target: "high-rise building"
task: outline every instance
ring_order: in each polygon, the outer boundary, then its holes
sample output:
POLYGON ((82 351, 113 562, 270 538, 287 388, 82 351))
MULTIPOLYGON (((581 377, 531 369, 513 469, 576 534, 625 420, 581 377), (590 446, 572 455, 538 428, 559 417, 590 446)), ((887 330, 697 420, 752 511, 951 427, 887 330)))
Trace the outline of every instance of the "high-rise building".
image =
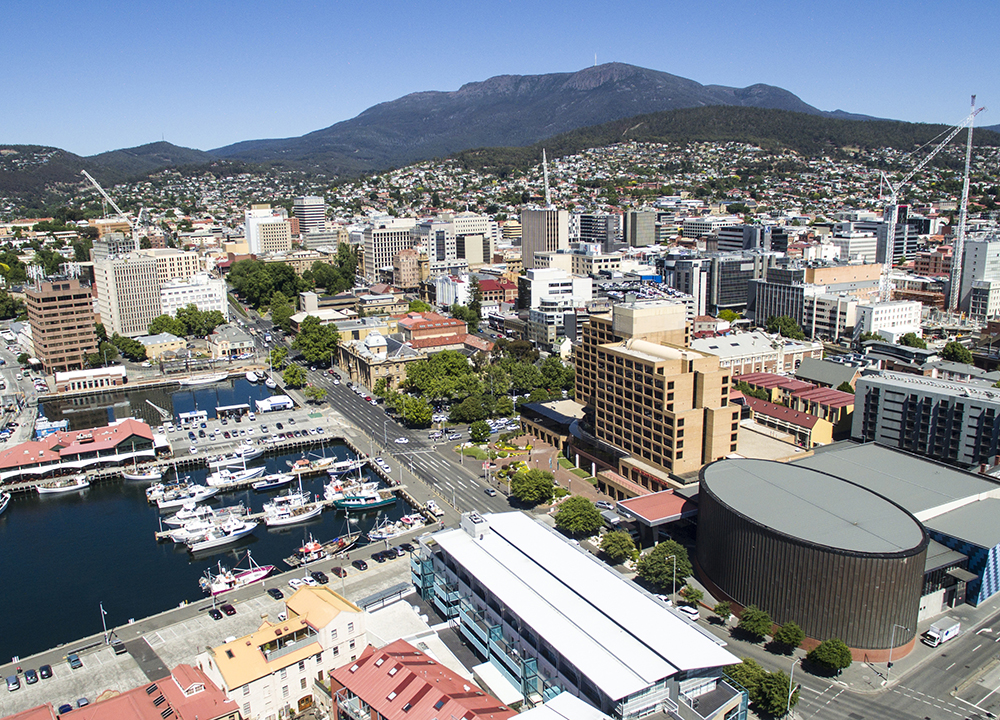
POLYGON ((919 236, 918 230, 910 225, 909 218, 909 207, 905 205, 888 205, 885 210, 885 218, 890 217, 890 213, 895 212, 897 217, 894 241, 888 243, 888 219, 877 224, 876 231, 878 241, 876 261, 880 263, 890 262, 893 266, 902 259, 912 258, 917 251, 919 236))
POLYGON ((524 206, 521 211, 522 262, 525 269, 535 268, 534 257, 535 253, 569 248, 569 216, 567 210, 559 210, 551 207, 537 208, 524 206))
POLYGON ((420 282, 419 271, 419 257, 417 251, 412 248, 406 248, 398 252, 393 261, 393 284, 399 288, 405 290, 411 290, 417 288, 420 282))
POLYGON ((643 210, 639 211, 629 211, 623 215, 623 242, 631 247, 643 247, 655 244, 656 240, 656 227, 657 213, 652 210, 643 210))
POLYGON ((291 248, 292 229, 284 210, 272 210, 269 204, 254 204, 245 214, 245 234, 249 252, 254 255, 263 255, 273 253, 289 252, 291 248))
POLYGON ((194 304, 201 312, 220 311, 228 323, 229 309, 226 285, 224 279, 212 277, 209 273, 200 273, 187 279, 172 280, 162 284, 160 289, 161 303, 161 314, 176 316, 177 310, 194 304))
POLYGON ((308 233, 321 231, 325 229, 326 223, 326 205, 324 197, 314 196, 295 197, 293 204, 293 212, 299 223, 299 232, 303 235, 308 233))
POLYGON ((126 254, 139 249, 138 245, 135 238, 131 233, 114 232, 107 233, 94 240, 91 252, 91 259, 95 261, 106 258, 110 256, 126 254))
POLYGON ((584 243, 599 243, 605 253, 613 252, 620 245, 621 229, 621 215, 608 213, 580 213, 570 215, 571 239, 584 243))
POLYGON ((413 243, 411 232, 415 225, 415 219, 397 219, 395 220, 382 220, 376 225, 367 225, 363 231, 363 254, 360 272, 365 278, 372 280, 376 279, 378 271, 385 269, 391 271, 394 257, 403 249, 412 247, 413 243))
POLYGON ((88 355, 97 351, 96 327, 93 306, 93 298, 90 287, 82 284, 78 278, 53 278, 25 287, 27 313, 32 335, 35 356, 40 360, 47 374, 83 369, 88 355))
MULTIPOLYGON (((963 253, 959 294, 959 307, 966 312, 970 313, 974 286, 978 283, 979 296, 983 294, 984 289, 989 295, 989 284, 996 284, 1000 289, 1000 235, 986 238, 966 239, 963 253)), ((976 313, 981 317, 989 317, 988 306, 979 306, 976 313)))
POLYGON ((468 266, 472 267, 493 262, 493 256, 499 236, 499 225, 487 216, 469 212, 460 212, 451 217, 456 240, 456 253, 458 258, 466 260, 468 266))

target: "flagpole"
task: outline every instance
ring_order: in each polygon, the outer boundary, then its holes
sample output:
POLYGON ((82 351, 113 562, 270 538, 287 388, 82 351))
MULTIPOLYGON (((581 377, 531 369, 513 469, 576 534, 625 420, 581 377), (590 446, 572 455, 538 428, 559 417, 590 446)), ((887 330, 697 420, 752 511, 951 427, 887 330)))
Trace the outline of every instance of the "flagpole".
POLYGON ((103 607, 103 603, 101 601, 100 607, 102 622, 104 633, 104 638, 105 644, 108 644, 108 634, 105 617, 107 614, 103 607))

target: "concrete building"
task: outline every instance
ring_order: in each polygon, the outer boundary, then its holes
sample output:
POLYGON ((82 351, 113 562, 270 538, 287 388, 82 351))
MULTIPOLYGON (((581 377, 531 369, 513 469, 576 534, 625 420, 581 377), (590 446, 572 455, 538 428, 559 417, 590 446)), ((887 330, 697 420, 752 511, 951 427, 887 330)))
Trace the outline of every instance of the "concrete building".
POLYGON ((455 622, 460 633, 487 661, 475 669, 477 676, 492 678, 488 684, 504 684, 532 708, 568 691, 617 720, 632 720, 659 712, 715 720, 745 714, 746 697, 722 678, 722 668, 739 660, 724 648, 722 643, 598 560, 574 546, 554 530, 519 512, 483 515, 466 513, 459 526, 420 537, 420 550, 411 556, 412 578, 422 596, 455 622))
POLYGON ((24 288, 27 311, 35 357, 40 361, 46 374, 84 369, 88 355, 97 352, 97 343, 92 293, 90 287, 82 284, 79 278, 50 278, 24 288))
POLYGON ((445 317, 436 313, 427 312, 423 313, 411 313, 398 320, 398 328, 404 342, 409 343, 411 347, 427 351, 450 349, 456 349, 464 344, 464 339, 468 332, 466 322, 453 318, 445 317))
POLYGON ((963 467, 970 467, 992 462, 1000 450, 1000 391, 989 386, 942 380, 889 371, 862 374, 856 385, 856 403, 852 429, 852 438, 885 445, 963 467))
POLYGON ((379 270, 386 269, 391 272, 394 258, 401 250, 412 247, 413 243, 411 231, 417 223, 412 219, 383 219, 376 225, 369 225, 364 228, 362 239, 363 254, 359 268, 359 273, 369 280, 376 280, 379 270))
POLYGON ((314 196, 304 196, 294 198, 293 205, 293 214, 298 220, 300 234, 304 235, 308 233, 320 232, 326 229, 326 203, 324 197, 314 196))
POLYGON ((434 279, 435 297, 435 304, 441 307, 448 308, 455 304, 466 306, 471 300, 471 285, 467 276, 441 275, 434 279))
POLYGON ((254 350, 255 346, 253 337, 234 325, 223 325, 216 328, 214 332, 208 338, 208 345, 214 359, 235 357, 254 350))
POLYGON ((591 244, 599 244, 604 253, 612 253, 620 244, 622 215, 609 213, 572 213, 569 218, 570 230, 570 240, 591 244))
POLYGON ((245 213, 244 225, 246 241, 251 254, 260 256, 275 253, 288 253, 291 249, 292 228, 283 210, 272 210, 269 204, 254 204, 245 213))
POLYGON ((183 338, 179 338, 169 333, 161 333, 156 335, 151 335, 140 336, 135 339, 139 342, 142 343, 146 350, 146 356, 147 360, 154 361, 158 360, 163 353, 168 352, 174 353, 186 349, 186 342, 183 338))
POLYGON ((454 213, 441 216, 450 219, 454 229, 456 253, 457 257, 466 261, 468 267, 473 268, 492 263, 500 233, 498 224, 487 216, 469 212, 454 213))
POLYGON ((656 244, 656 229, 657 213, 651 210, 627 211, 623 216, 623 242, 630 247, 646 247, 656 244))
POLYGON ((259 629, 253 633, 212 648, 197 657, 198 667, 225 691, 228 698, 238 704, 243 720, 272 720, 297 714, 314 704, 314 681, 326 679, 331 672, 343 665, 355 662, 368 645, 364 611, 327 587, 302 587, 286 600, 286 619, 273 622, 265 618, 259 629))
POLYGON ((977 309, 981 317, 988 317, 989 308, 988 301, 991 284, 995 283, 1000 284, 1000 235, 987 238, 966 239, 964 248, 959 295, 959 304, 962 311, 970 312, 974 287, 979 290, 980 298, 977 309), (988 297, 985 304, 981 301, 984 294, 988 297))
POLYGON ((548 352, 553 352, 555 347, 566 336, 566 317, 569 313, 575 316, 575 305, 572 298, 545 298, 537 306, 530 308, 527 323, 527 339, 538 348, 548 352))
POLYGON ((700 352, 717 356, 720 367, 729 369, 735 376, 755 372, 794 372, 806 359, 821 359, 823 355, 823 343, 811 341, 796 341, 756 330, 748 333, 736 333, 721 337, 700 338, 691 340, 690 347, 700 352))
POLYGON ((861 305, 857 307, 857 319, 854 331, 855 338, 865 333, 877 333, 889 342, 897 343, 902 336, 908 333, 913 333, 920 337, 922 336, 921 320, 922 314, 922 304, 914 301, 894 301, 892 302, 880 302, 867 305, 861 305))
POLYGON ((134 255, 113 257, 94 263, 95 283, 101 320, 110 335, 115 333, 127 337, 135 337, 146 334, 152 321, 162 313, 160 286, 155 257, 134 255))
POLYGON ((569 248, 568 211, 551 208, 535 208, 526 206, 522 208, 520 217, 522 242, 521 243, 523 268, 528 269, 536 268, 535 253, 546 251, 565 250, 569 248))
MULTIPOLYGON (((526 288, 527 307, 538 308, 543 301, 550 300, 569 300, 574 305, 582 305, 593 299, 593 283, 589 277, 572 275, 562 270, 547 268, 528 270, 522 278, 526 288)), ((519 298, 525 299, 519 288, 519 298)))
POLYGON ((859 263, 876 263, 878 238, 873 232, 849 231, 851 230, 837 230, 828 238, 828 242, 839 249, 840 257, 844 262, 859 263))
POLYGON ((92 261, 102 260, 112 256, 123 255, 140 249, 136 240, 131 231, 126 232, 115 232, 107 233, 92 242, 91 257, 92 261))
POLYGON ((896 265, 900 260, 912 258, 916 254, 919 238, 919 231, 911 225, 909 214, 909 205, 887 205, 883 214, 883 218, 889 218, 891 213, 895 213, 897 217, 895 231, 895 236, 890 243, 888 236, 888 220, 884 219, 875 227, 878 240, 876 262, 896 265))
POLYGON ((747 306, 750 281, 764 279, 770 268, 775 267, 779 254, 774 252, 747 251, 738 253, 713 253, 696 257, 682 254, 670 254, 663 259, 663 275, 665 284, 690 295, 696 300, 695 313, 699 315, 715 313, 725 309, 740 311, 747 306))
POLYGON ((914 263, 914 274, 928 276, 950 276, 953 253, 953 247, 949 245, 941 245, 933 250, 916 252, 914 263))
POLYGON ((202 312, 219 311, 228 323, 229 317, 229 307, 226 283, 223 279, 214 277, 207 273, 200 273, 185 280, 171 280, 160 286, 161 314, 176 316, 177 310, 192 304, 202 312))
POLYGON ((457 252, 457 246, 454 223, 436 218, 418 222, 411 230, 411 235, 414 244, 423 247, 429 260, 429 271, 431 275, 443 274, 458 274, 468 269, 468 263, 463 257, 460 261, 457 252))
POLYGON ((717 234, 721 228, 737 226, 742 225, 742 218, 735 216, 702 216, 685 219, 682 226, 682 233, 684 238, 696 238, 708 235, 717 234))
POLYGON ((389 389, 396 389, 406 376, 406 368, 409 363, 425 359, 426 356, 405 344, 384 335, 375 328, 366 333, 363 339, 342 341, 338 348, 339 354, 339 366, 344 369, 352 381, 373 390, 380 379, 384 379, 389 389))
POLYGON ((393 259, 393 284, 404 290, 415 290, 419 287, 420 279, 418 252, 412 248, 406 248, 399 251, 393 259))

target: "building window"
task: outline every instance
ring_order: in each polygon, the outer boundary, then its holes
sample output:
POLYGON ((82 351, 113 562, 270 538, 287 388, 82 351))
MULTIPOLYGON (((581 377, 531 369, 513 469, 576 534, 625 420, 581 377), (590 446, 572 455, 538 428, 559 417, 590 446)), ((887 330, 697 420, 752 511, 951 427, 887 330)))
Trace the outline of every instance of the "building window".
POLYGON ((333 656, 336 657, 339 655, 339 646, 334 646, 333 649, 333 656))
POLYGON ((285 698, 289 697, 289 688, 287 685, 283 685, 285 686, 282 686, 282 697, 285 698))
POLYGON ((285 679, 287 678, 287 670, 286 668, 282 668, 280 672, 280 679, 284 680, 285 679))
POLYGON ((305 671, 305 661, 303 660, 298 662, 298 668, 300 672, 305 671))
POLYGON ((242 691, 243 689, 243 696, 248 696, 250 693, 250 688, 248 684, 243 686, 242 691))
POLYGON ((347 630, 349 634, 353 633, 354 631, 354 624, 353 622, 349 622, 347 626, 347 630))
POLYGON ((244 717, 249 717, 250 715, 250 703, 248 702, 243 704, 243 713, 244 717))
POLYGON ((353 650, 354 648, 355 650, 355 640, 352 639, 349 644, 349 649, 353 650))
POLYGON ((307 682, 306 678, 301 678, 300 681, 300 689, 306 689, 307 683, 307 682))

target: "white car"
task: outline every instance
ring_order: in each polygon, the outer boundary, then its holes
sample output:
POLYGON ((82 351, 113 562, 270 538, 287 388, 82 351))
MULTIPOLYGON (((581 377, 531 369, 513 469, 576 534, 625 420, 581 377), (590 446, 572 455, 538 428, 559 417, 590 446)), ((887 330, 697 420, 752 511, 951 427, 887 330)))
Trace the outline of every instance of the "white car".
POLYGON ((409 442, 408 438, 404 437, 400 437, 395 439, 395 443, 400 444, 406 444, 409 442))
POLYGON ((686 616, 693 621, 697 621, 700 617, 700 613, 697 607, 687 605, 678 606, 678 610, 686 616))
POLYGON ((189 453, 193 455, 198 453, 197 448, 197 447, 192 445, 189 449, 189 453))
POLYGON ((319 583, 315 579, 310 576, 306 576, 301 579, 301 583, 302 583, 308 586, 313 587, 319 586, 319 583))
POLYGON ((303 586, 304 584, 303 580, 297 578, 293 578, 288 581, 288 585, 294 590, 296 590, 303 586))

